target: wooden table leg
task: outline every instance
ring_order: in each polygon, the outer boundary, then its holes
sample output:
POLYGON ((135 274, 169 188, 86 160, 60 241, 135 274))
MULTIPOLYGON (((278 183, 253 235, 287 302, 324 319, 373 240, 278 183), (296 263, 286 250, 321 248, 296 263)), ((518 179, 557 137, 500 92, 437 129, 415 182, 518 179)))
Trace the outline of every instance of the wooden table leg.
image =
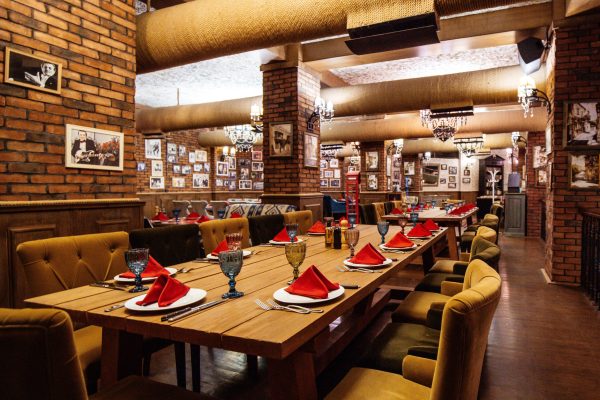
POLYGON ((130 375, 141 375, 142 359, 142 347, 143 339, 142 335, 134 334, 116 329, 107 328, 103 328, 102 333, 101 379, 101 387, 104 388, 111 386, 120 379, 130 375))
POLYGON ((290 400, 294 400, 307 399, 305 400, 317 399, 316 374, 315 376, 313 354, 298 350, 283 360, 273 359, 267 359, 268 378, 270 399, 275 400, 283 399, 290 400))
POLYGON ((435 259, 433 246, 429 246, 421 255, 423 264, 424 273, 427 274, 431 267, 434 265, 435 259))
POLYGON ((457 243, 456 231, 456 227, 454 226, 448 226, 447 233, 448 246, 450 259, 457 260, 459 259, 459 255, 457 243))

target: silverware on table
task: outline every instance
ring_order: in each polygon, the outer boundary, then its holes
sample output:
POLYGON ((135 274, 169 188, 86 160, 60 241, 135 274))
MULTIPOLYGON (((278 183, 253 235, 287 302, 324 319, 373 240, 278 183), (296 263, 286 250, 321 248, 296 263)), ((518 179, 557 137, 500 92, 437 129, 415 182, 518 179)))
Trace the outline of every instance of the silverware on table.
POLYGON ((126 287, 114 284, 102 282, 96 282, 89 285, 89 286, 106 288, 109 289, 125 291, 129 289, 126 287))
POLYGON ((255 303, 261 308, 266 311, 275 310, 279 310, 293 312, 301 314, 308 314, 311 312, 307 309, 302 309, 304 310, 289 308, 284 308, 283 306, 275 307, 270 305, 263 302, 259 299, 255 299, 255 303))
POLYGON ((343 272, 352 272, 371 273, 381 273, 382 271, 371 269, 356 267, 358 268, 352 268, 345 266, 341 266, 343 267, 337 267, 338 271, 343 272))
POLYGON ((268 301, 267 299, 267 304, 271 306, 276 309, 296 309, 304 311, 308 311, 310 313, 321 313, 325 312, 321 309, 313 309, 293 304, 285 305, 281 305, 270 299, 268 301))
POLYGON ((104 312, 110 312, 124 307, 124 304, 122 303, 120 304, 116 304, 109 307, 105 309, 104 308, 104 312))
POLYGON ((166 315, 161 317, 161 321, 173 322, 175 321, 193 314, 199 311, 209 308, 213 306, 224 302, 229 299, 220 299, 213 301, 194 307, 187 307, 183 309, 166 315))
POLYGON ((356 289, 360 288, 360 286, 356 284, 341 284, 339 285, 346 289, 356 289))

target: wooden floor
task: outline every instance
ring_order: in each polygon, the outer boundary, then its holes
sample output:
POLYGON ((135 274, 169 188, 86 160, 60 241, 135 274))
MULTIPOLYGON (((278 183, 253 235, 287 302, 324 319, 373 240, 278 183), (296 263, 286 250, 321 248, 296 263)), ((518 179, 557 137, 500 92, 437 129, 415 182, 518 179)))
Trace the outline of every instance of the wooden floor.
MULTIPOLYGON (((503 295, 492 325, 480 389, 480 399, 489 400, 522 399, 533 400, 575 399, 600 399, 600 315, 578 288, 565 287, 546 283, 541 271, 543 264, 543 244, 539 239, 502 237, 499 241, 503 251, 500 269, 503 279, 503 295)), ((221 399, 266 399, 266 374, 264 360, 260 359, 258 377, 249 376, 244 355, 213 349, 202 348, 202 391, 221 399)), ((360 355, 365 346, 389 321, 390 305, 363 335, 358 338, 319 378, 319 392, 326 394, 360 355)), ((172 348, 168 348, 152 357, 151 378, 171 384, 175 383, 174 358, 172 348)), ((417 283, 422 273, 416 266, 403 272, 389 284, 410 288, 417 283)), ((188 387, 191 387, 190 368, 188 367, 188 387)))

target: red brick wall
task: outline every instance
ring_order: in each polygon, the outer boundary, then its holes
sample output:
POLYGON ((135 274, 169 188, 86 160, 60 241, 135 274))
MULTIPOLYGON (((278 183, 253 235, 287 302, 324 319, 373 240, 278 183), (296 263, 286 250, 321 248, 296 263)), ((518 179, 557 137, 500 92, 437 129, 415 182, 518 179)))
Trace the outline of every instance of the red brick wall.
MULTIPOLYGON (((278 69, 266 69, 263 73, 263 97, 264 149, 264 157, 265 193, 282 194, 315 193, 320 192, 320 172, 318 162, 315 168, 304 167, 304 134, 307 130, 307 119, 314 109, 314 100, 320 91, 320 80, 300 67, 289 67, 278 69), (293 126, 293 136, 292 157, 280 158, 270 156, 269 141, 269 124, 279 122, 291 122, 293 126)), ((320 131, 317 124, 313 132, 319 136, 320 131)))
POLYGON ((377 177, 377 187, 376 191, 382 192, 387 190, 386 169, 386 159, 384 141, 379 142, 361 142, 361 191, 370 191, 368 188, 368 176, 375 174, 377 177), (367 154, 370 152, 377 152, 379 160, 378 169, 375 171, 367 170, 367 154))
POLYGON ((57 95, 3 83, 0 84, 0 200, 27 200, 134 197, 136 188, 136 169, 134 157, 134 105, 136 60, 135 55, 135 40, 136 28, 133 1, 101 0, 92 1, 80 0, 61 1, 17 0, 0 0, 0 76, 4 76, 4 48, 8 46, 62 64, 62 93, 57 95), (124 172, 115 172, 65 168, 65 124, 73 124, 125 133, 124 172))
MULTIPOLYGON (((527 175, 527 236, 541 237, 541 224, 542 200, 545 200, 546 194, 546 186, 537 185, 537 172, 533 167, 533 162, 534 146, 540 146, 545 147, 545 132, 529 132, 527 140, 527 163, 526 167, 527 175)), ((537 169, 546 170, 546 166, 537 169)))
POLYGON ((552 185, 547 213, 550 240, 547 243, 547 253, 546 268, 555 282, 580 283, 581 237, 581 226, 582 218, 578 211, 579 207, 598 212, 600 208, 600 192, 596 190, 570 190, 568 180, 568 151, 563 148, 563 111, 564 101, 572 100, 597 100, 600 92, 600 15, 587 16, 587 22, 576 18, 567 25, 560 26, 556 33, 556 67, 554 73, 554 90, 551 85, 548 92, 553 100, 553 153, 551 158, 552 166, 552 185))

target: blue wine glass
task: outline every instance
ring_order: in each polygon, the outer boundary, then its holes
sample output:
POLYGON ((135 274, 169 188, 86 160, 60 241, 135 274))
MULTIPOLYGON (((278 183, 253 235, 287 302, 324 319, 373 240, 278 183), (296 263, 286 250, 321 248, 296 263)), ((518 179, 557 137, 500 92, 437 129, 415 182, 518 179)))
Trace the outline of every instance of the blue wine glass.
POLYGON ((377 224, 378 231, 381 236, 382 240, 381 243, 382 245, 385 244, 385 236, 388 232, 389 228, 389 222, 387 221, 378 221, 377 224))
POLYGON ((179 218, 181 211, 180 209, 173 209, 172 212, 176 222, 179 222, 179 218))
POLYGON ((142 285, 142 280, 141 276, 142 272, 146 269, 148 263, 149 255, 149 249, 145 248, 138 248, 134 249, 131 249, 125 252, 125 257, 128 268, 135 276, 135 287, 128 291, 133 293, 145 291, 149 288, 142 285))
POLYGON ((417 224, 419 215, 417 212, 411 212, 410 214, 411 222, 415 225, 417 224))
POLYGON ((298 232, 298 224, 296 223, 285 224, 285 228, 289 237, 290 237, 290 242, 293 243, 294 243, 298 232))
POLYGON ((238 298, 244 295, 244 293, 236 290, 236 283, 235 278, 240 272, 243 265, 243 250, 237 250, 233 251, 224 251, 218 254, 220 267, 225 276, 229 277, 229 291, 221 296, 223 298, 238 298))

